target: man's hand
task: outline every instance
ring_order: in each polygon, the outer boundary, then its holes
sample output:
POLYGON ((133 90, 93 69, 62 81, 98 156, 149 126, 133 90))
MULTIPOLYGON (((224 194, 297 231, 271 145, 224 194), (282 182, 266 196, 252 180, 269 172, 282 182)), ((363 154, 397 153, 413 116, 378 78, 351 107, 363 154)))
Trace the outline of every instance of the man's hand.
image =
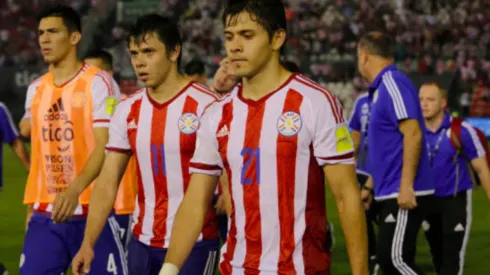
POLYGON ((417 205, 415 193, 413 188, 414 187, 408 186, 402 183, 400 186, 400 189, 397 201, 400 208, 405 209, 413 209, 418 206, 417 205))
POLYGON ((369 210, 370 207, 372 203, 373 199, 372 193, 368 190, 366 189, 362 189, 361 192, 361 197, 364 207, 365 210, 369 210))
POLYGON ((62 223, 68 220, 73 214, 77 206, 78 206, 80 193, 76 191, 69 187, 57 195, 53 206, 52 219, 54 223, 62 223))
POLYGON ((74 258, 72 262, 72 269, 73 275, 84 275, 89 273, 90 271, 91 264, 93 260, 94 256, 94 252, 93 247, 86 243, 83 243, 80 249, 74 258))
POLYGON ((224 60, 220 63, 220 67, 215 74, 214 78, 213 89, 220 93, 225 93, 231 90, 236 83, 237 83, 237 79, 233 76, 234 71, 232 66, 226 58, 225 60, 224 60))
POLYGON ((226 207, 226 205, 224 195, 220 195, 217 200, 217 201, 215 205, 216 213, 221 215, 222 214, 227 214, 226 207))

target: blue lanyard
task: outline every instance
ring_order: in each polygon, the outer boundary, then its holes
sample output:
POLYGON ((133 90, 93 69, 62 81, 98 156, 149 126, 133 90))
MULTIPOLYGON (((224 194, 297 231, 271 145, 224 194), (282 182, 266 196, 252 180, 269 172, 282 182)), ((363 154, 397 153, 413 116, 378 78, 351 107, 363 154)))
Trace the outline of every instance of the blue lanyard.
POLYGON ((431 147, 428 142, 426 143, 428 151, 429 157, 430 165, 432 168, 433 161, 437 154, 439 150, 440 144, 446 132, 446 129, 442 129, 440 133, 437 140, 435 145, 433 149, 431 147))

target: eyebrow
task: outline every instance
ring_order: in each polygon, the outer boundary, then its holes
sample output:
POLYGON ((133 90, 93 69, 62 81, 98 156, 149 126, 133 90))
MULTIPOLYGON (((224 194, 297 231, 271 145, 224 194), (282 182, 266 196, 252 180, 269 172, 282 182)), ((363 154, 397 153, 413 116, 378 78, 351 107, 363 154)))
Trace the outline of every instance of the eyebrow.
POLYGON ((236 33, 241 34, 243 35, 244 33, 255 32, 255 30, 249 29, 245 29, 243 30, 235 31, 235 32, 227 30, 225 30, 225 34, 232 34, 236 33))

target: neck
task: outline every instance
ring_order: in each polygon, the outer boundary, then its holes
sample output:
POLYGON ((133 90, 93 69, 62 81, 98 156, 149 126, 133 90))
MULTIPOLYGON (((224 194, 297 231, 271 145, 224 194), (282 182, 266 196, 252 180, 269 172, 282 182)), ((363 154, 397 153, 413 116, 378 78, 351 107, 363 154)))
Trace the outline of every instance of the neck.
POLYGON ((426 126, 430 131, 435 132, 438 130, 442 123, 445 115, 443 111, 440 112, 440 113, 433 117, 428 119, 425 119, 425 122, 426 126))
POLYGON ((189 80, 179 73, 176 66, 172 66, 172 67, 167 74, 164 80, 157 86, 153 88, 149 88, 150 95, 159 103, 163 103, 171 99, 183 89, 189 82, 189 80))
POLYGON ((243 97, 248 99, 257 100, 265 96, 278 88, 290 77, 291 73, 286 70, 281 66, 279 62, 273 62, 276 60, 272 60, 269 62, 254 75, 250 77, 242 77, 242 85, 243 97))
POLYGON ((71 51, 63 60, 56 63, 50 64, 49 69, 53 76, 53 80, 56 85, 61 85, 65 83, 74 77, 79 71, 83 65, 82 61, 79 60, 76 56, 76 52, 71 51))
POLYGON ((369 83, 372 83, 381 72, 382 70, 388 66, 393 64, 394 63, 390 60, 378 58, 379 59, 376 59, 370 67, 372 69, 369 71, 369 75, 367 76, 369 83))

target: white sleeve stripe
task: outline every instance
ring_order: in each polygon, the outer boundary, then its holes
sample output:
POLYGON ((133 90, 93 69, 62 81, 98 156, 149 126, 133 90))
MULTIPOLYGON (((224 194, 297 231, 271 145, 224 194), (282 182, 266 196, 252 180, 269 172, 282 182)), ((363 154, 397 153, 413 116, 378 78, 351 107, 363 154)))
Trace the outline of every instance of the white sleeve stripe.
POLYGON ((219 176, 223 173, 222 172, 221 170, 207 170, 194 168, 190 167, 189 169, 189 173, 192 174, 200 174, 212 176, 219 176))
POLYGON ((113 82, 113 80, 108 74, 103 71, 101 71, 96 74, 97 76, 101 77, 101 78, 107 86, 108 90, 108 96, 114 96, 115 94, 115 90, 113 82))
POLYGON ((395 110, 397 117, 399 120, 407 118, 408 116, 404 102, 399 89, 398 88, 392 76, 392 72, 387 72, 383 77, 383 82, 386 86, 387 89, 393 101, 395 106, 395 110))
POLYGON ((0 103, 0 107, 3 108, 4 111, 6 115, 9 122, 9 124, 12 130, 16 136, 20 136, 19 135, 18 131, 14 123, 10 112, 6 106, 2 103, 0 103))
POLYGON ((466 129, 469 133, 471 137, 473 144, 476 149, 478 157, 481 157, 485 155, 486 153, 482 144, 481 143, 479 138, 474 128, 466 122, 464 122, 463 121, 462 126, 466 128, 466 129))

